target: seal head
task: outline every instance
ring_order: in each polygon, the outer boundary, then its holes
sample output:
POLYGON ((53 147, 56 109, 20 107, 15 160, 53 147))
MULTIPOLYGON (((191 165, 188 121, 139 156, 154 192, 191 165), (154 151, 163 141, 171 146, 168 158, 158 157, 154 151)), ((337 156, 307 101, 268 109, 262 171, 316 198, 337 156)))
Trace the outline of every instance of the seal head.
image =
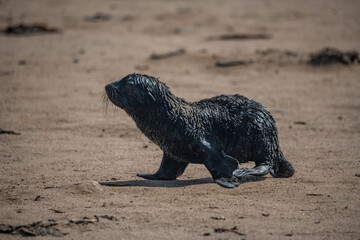
POLYGON ((158 80, 152 77, 145 75, 132 74, 127 76, 122 79, 106 85, 105 89, 108 97, 111 102, 115 105, 125 110, 129 114, 137 112, 144 112, 152 104, 156 101, 156 97, 160 94, 162 94, 162 87, 158 85, 158 80))

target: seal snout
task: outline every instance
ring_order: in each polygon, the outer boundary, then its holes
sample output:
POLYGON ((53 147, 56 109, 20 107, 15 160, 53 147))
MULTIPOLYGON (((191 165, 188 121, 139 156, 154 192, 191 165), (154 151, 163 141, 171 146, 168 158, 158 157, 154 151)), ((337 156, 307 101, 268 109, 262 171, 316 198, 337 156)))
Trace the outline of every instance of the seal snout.
POLYGON ((106 93, 107 92, 108 93, 115 90, 116 89, 118 89, 117 86, 116 86, 112 83, 108 84, 105 86, 106 93))
POLYGON ((109 98, 110 98, 114 97, 112 96, 115 95, 118 90, 118 88, 115 84, 114 86, 114 83, 109 83, 111 84, 107 84, 105 87, 105 90, 109 98))
POLYGON ((111 98, 112 93, 113 89, 113 86, 111 84, 107 84, 105 87, 105 91, 108 97, 111 98))
POLYGON ((109 100, 117 106, 120 107, 120 96, 118 86, 117 87, 114 83, 110 83, 105 86, 105 90, 106 94, 107 95, 109 100))

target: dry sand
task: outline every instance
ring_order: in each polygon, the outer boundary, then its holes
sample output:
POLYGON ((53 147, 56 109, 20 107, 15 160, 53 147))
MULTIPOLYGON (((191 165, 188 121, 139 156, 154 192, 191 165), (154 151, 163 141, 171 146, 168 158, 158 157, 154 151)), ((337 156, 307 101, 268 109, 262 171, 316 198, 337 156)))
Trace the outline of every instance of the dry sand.
POLYGON ((0 239, 21 239, 21 234, 65 234, 62 239, 360 239, 360 68, 358 64, 348 66, 339 64, 315 67, 305 64, 309 54, 328 46, 344 50, 360 50, 360 1, 159 1, 72 1, 68 0, 18 1, 1 0, 0 5, 0 28, 21 23, 45 23, 50 27, 61 29, 61 33, 37 34, 26 36, 0 35, 0 128, 21 134, 0 134, 0 225, 0 231, 11 231, 10 226, 26 225, 39 221, 32 229, 24 227, 17 229, 15 234, 0 234, 0 239), (235 189, 225 189, 213 183, 206 168, 200 165, 191 165, 177 181, 146 181, 136 177, 136 172, 149 172, 157 170, 162 156, 161 150, 142 135, 134 123, 122 110, 111 107, 105 112, 101 99, 106 84, 133 72, 144 73, 158 77, 167 84, 176 95, 191 101, 226 93, 244 95, 262 103, 272 112, 277 122, 281 146, 286 157, 296 169, 296 174, 290 179, 276 179, 269 176, 261 181, 249 179, 235 189), (236 33, 249 34, 267 34, 270 38, 224 41, 215 39, 219 35, 236 33), (215 67, 217 60, 245 60, 253 63, 225 68, 215 67), (184 48, 185 53, 164 59, 150 60, 151 53, 161 54, 184 48), (124 186, 111 187, 98 185, 100 181, 116 182, 124 186))

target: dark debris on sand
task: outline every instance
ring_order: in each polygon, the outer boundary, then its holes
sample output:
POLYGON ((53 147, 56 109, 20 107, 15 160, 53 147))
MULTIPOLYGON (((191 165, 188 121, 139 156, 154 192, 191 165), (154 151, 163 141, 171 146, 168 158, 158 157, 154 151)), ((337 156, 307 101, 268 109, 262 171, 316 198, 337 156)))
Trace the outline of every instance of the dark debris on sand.
POLYGON ((252 59, 248 59, 244 60, 237 60, 221 61, 217 61, 215 65, 218 67, 229 67, 242 65, 246 65, 250 64, 254 62, 252 59))
POLYGON ((0 224, 0 234, 4 234, 19 235, 28 237, 35 236, 51 236, 60 237, 69 234, 61 231, 57 228, 62 228, 71 227, 75 225, 82 227, 89 224, 95 224, 99 222, 100 218, 105 219, 109 221, 119 221, 115 216, 103 215, 96 216, 95 214, 93 218, 85 217, 78 219, 68 219, 64 221, 58 222, 54 219, 50 219, 46 222, 39 221, 24 225, 18 225, 0 224))
POLYGON ((20 135, 20 133, 12 131, 13 130, 6 130, 0 129, 0 134, 4 134, 15 135, 20 135))
POLYGON ((271 37, 271 35, 264 33, 254 33, 256 34, 248 33, 237 33, 233 34, 226 34, 217 36, 209 37, 208 40, 221 40, 225 41, 232 40, 261 40, 270 39, 271 37))
POLYGON ((88 16, 84 17, 84 20, 88 22, 102 22, 109 21, 111 18, 112 17, 108 14, 100 12, 98 12, 91 16, 88 16))
POLYGON ((3 32, 4 33, 8 35, 19 35, 24 36, 40 34, 49 33, 57 33, 62 32, 59 30, 61 29, 48 27, 47 25, 42 23, 28 24, 21 23, 16 25, 11 25, 4 29, 3 32))
POLYGON ((181 48, 181 49, 176 50, 161 54, 155 54, 155 53, 150 56, 150 59, 153 60, 158 60, 172 57, 182 55, 186 53, 186 50, 181 48))
POLYGON ((299 54, 297 52, 289 50, 283 50, 272 48, 267 48, 269 49, 259 50, 261 49, 256 50, 256 54, 263 56, 274 55, 276 54, 280 56, 281 57, 298 57, 299 54))
POLYGON ((343 52, 339 50, 334 48, 326 47, 315 53, 310 54, 310 58, 308 62, 308 64, 315 66, 322 65, 326 65, 338 63, 346 65, 355 64, 359 62, 360 61, 359 54, 357 51, 345 51, 343 52))
POLYGON ((12 225, 0 224, 0 233, 5 234, 16 234, 24 236, 45 236, 47 235, 59 237, 60 237, 65 235, 69 233, 64 233, 57 229, 56 226, 59 223, 43 223, 39 221, 40 222, 36 222, 26 225, 20 225, 14 226, 12 225))
POLYGON ((227 228, 215 228, 214 231, 215 233, 219 233, 230 232, 235 233, 237 235, 243 236, 247 235, 243 233, 242 232, 241 233, 235 225, 234 227, 229 229, 227 228))

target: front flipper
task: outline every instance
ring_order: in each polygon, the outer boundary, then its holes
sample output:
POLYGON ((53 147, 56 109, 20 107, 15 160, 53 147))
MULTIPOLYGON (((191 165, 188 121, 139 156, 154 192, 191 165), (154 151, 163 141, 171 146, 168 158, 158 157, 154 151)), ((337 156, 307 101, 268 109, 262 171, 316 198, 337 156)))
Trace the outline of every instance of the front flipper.
POLYGON ((238 179, 234 178, 232 174, 234 170, 238 168, 238 164, 237 160, 212 146, 210 143, 203 139, 196 143, 190 145, 191 150, 196 154, 202 159, 206 167, 211 174, 215 182, 221 186, 227 188, 233 188, 239 185, 238 179))
POLYGON ((189 163, 183 162, 179 162, 172 159, 171 157, 164 153, 162 161, 160 167, 156 173, 137 173, 137 176, 147 179, 152 180, 173 180, 182 175, 184 171, 188 164, 189 163))
POLYGON ((237 169, 234 171, 233 172, 233 176, 237 178, 239 178, 243 177, 247 175, 259 176, 263 176, 269 173, 270 167, 267 165, 261 165, 253 168, 247 168, 237 169))
POLYGON ((240 183, 237 178, 231 177, 233 178, 227 179, 229 178, 221 178, 213 180, 216 181, 214 182, 225 188, 232 188, 237 187, 240 183))

